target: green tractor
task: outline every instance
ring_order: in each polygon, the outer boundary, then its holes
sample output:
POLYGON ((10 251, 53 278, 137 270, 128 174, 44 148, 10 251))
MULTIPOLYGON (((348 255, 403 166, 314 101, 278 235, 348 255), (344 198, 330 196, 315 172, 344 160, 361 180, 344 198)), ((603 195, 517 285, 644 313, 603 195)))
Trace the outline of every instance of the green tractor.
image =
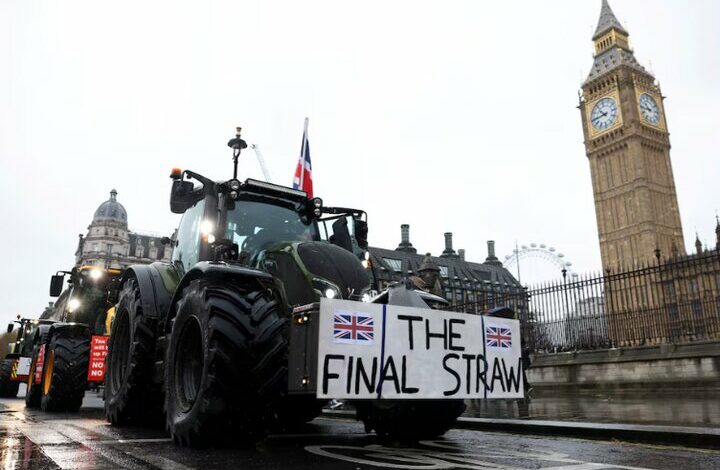
POLYGON ((75 411, 80 408, 86 390, 91 382, 102 382, 104 374, 104 357, 107 347, 107 336, 112 318, 122 271, 117 269, 106 269, 95 266, 80 266, 68 271, 61 271, 51 277, 50 295, 59 299, 55 302, 54 323, 34 336, 32 358, 27 384, 26 407, 39 407, 44 411, 75 411), (64 291, 65 275, 69 275, 68 286, 64 291))
POLYGON ((14 342, 8 343, 8 352, 1 364, 0 369, 0 398, 12 398, 17 396, 20 383, 27 381, 30 371, 31 362, 33 353, 33 339, 39 331, 47 329, 55 321, 21 318, 18 314, 18 319, 8 325, 7 332, 12 333, 15 328, 15 322, 19 325, 17 336, 14 342))
MULTIPOLYGON (((251 442, 263 436, 270 427, 287 427, 314 419, 326 403, 313 393, 288 393, 289 358, 305 354, 290 345, 293 311, 326 298, 369 302, 375 285, 369 261, 366 213, 360 210, 325 206, 320 198, 309 198, 305 192, 256 180, 237 180, 237 165, 240 151, 247 146, 239 134, 227 144, 234 149, 234 178, 219 183, 192 171, 173 169, 170 211, 183 215, 174 238, 165 242, 175 246, 171 262, 128 267, 124 274, 109 346, 105 390, 105 414, 112 424, 136 423, 163 418, 175 442, 183 446, 223 442, 251 442)), ((376 418, 383 410, 365 408, 366 425, 381 426, 388 421, 376 418)), ((455 402, 451 411, 453 422, 461 410, 455 402)), ((397 419, 398 408, 390 406, 387 412, 397 419)))

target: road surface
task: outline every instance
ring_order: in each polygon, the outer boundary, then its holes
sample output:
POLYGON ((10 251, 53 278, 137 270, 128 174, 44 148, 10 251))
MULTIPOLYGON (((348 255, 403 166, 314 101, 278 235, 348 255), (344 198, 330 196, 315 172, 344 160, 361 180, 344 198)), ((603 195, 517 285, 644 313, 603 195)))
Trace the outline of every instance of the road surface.
POLYGON ((380 446, 373 435, 365 434, 362 424, 354 421, 319 418, 298 433, 271 436, 254 448, 189 449, 176 447, 162 429, 116 428, 107 425, 102 412, 102 401, 94 394, 88 391, 83 408, 76 414, 45 414, 36 410, 26 410, 22 398, 0 400, 0 468, 9 469, 188 469, 208 470, 230 468, 255 469, 332 469, 349 470, 390 468, 395 469, 540 469, 551 470, 640 469, 720 469, 720 452, 676 447, 646 445, 461 430, 451 430, 444 438, 420 443, 413 446, 380 446))

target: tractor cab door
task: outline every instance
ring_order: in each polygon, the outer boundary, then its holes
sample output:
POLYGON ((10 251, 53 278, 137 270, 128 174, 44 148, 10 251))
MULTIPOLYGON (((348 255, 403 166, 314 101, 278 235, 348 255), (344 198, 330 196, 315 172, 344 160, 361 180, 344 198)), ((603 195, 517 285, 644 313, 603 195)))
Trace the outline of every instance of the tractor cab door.
POLYGON ((318 221, 321 239, 328 241, 355 254, 360 260, 364 259, 367 248, 367 225, 361 216, 353 214, 341 214, 326 217, 318 221))
MULTIPOLYGON (((193 206, 186 210, 182 218, 177 231, 177 244, 173 252, 172 260, 182 275, 192 268, 196 263, 202 259, 203 252, 202 247, 203 242, 201 232, 203 228, 203 224, 206 219, 205 211, 206 207, 205 199, 202 199, 193 206)), ((205 222, 207 224, 212 222, 205 222)))

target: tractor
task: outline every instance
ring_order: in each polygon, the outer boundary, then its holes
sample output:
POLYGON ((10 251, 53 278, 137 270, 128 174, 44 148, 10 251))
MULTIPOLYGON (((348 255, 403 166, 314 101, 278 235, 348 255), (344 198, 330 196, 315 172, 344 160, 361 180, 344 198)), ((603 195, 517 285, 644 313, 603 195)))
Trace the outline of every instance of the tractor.
POLYGON ((48 328, 55 321, 21 318, 18 314, 18 319, 8 325, 7 332, 10 333, 15 329, 15 322, 19 325, 17 336, 14 342, 8 343, 8 352, 2 363, 0 371, 0 397, 5 398, 11 398, 16 397, 20 383, 25 382, 28 378, 33 352, 33 339, 37 332, 48 328))
MULTIPOLYGON (((238 158, 245 144, 239 133, 227 144, 233 149, 234 167, 232 179, 218 182, 190 170, 173 169, 169 209, 182 217, 175 236, 165 241, 174 247, 172 262, 130 266, 123 275, 106 361, 105 414, 111 425, 164 421, 175 443, 187 446, 226 442, 255 442, 273 427, 287 428, 316 418, 327 400, 318 398, 314 392, 287 393, 291 358, 304 358, 302 340, 290 345, 291 329, 297 326, 294 313, 328 299, 342 299, 359 304, 392 296, 376 294, 367 241, 367 214, 362 210, 326 206, 321 198, 311 198, 303 191, 252 179, 240 181, 237 176, 238 158)), ((384 433, 416 433, 418 425, 434 436, 444 433, 464 409, 462 399, 401 405, 391 401, 380 407, 361 403, 357 412, 368 428, 384 433), (402 428, 404 418, 414 429, 402 428)), ((418 302, 428 309, 419 292, 407 291, 418 302)))
POLYGON ((33 343, 33 352, 27 384, 26 407, 39 407, 44 411, 75 411, 80 408, 86 390, 90 383, 101 383, 104 377, 104 357, 107 350, 107 336, 114 312, 121 270, 94 266, 78 266, 69 271, 60 271, 51 277, 50 295, 58 298, 53 316, 56 321, 35 335, 33 343), (69 275, 68 286, 64 291, 65 275, 69 275))

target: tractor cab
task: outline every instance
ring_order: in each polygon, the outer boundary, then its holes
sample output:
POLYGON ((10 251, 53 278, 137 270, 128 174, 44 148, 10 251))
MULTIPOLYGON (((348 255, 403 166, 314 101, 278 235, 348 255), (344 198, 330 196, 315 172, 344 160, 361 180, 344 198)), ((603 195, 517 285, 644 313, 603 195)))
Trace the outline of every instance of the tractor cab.
POLYGON ((19 326, 16 341, 8 343, 8 355, 28 357, 32 355, 33 343, 33 338, 40 325, 49 325, 54 323, 54 320, 20 318, 18 314, 18 319, 8 324, 7 332, 10 333, 15 330, 15 323, 19 326))
POLYGON ((56 306, 55 318, 59 321, 85 324, 93 329, 93 333, 102 335, 107 334, 117 298, 119 283, 122 273, 120 269, 105 268, 84 265, 74 268, 70 271, 60 271, 51 277, 50 296, 59 297, 56 306), (63 291, 66 275, 69 275, 68 287, 63 291))
POLYGON ((216 182, 194 172, 175 169, 170 176, 173 180, 170 202, 172 212, 184 214, 178 229, 173 256, 173 261, 181 277, 200 262, 237 265, 269 273, 281 282, 285 300, 289 306, 310 303, 325 297, 359 300, 366 296, 374 282, 367 250, 367 217, 364 211, 346 208, 325 207, 321 198, 310 198, 302 191, 252 179, 242 182, 235 178, 224 182, 216 182), (202 183, 197 189, 191 179, 202 183))

